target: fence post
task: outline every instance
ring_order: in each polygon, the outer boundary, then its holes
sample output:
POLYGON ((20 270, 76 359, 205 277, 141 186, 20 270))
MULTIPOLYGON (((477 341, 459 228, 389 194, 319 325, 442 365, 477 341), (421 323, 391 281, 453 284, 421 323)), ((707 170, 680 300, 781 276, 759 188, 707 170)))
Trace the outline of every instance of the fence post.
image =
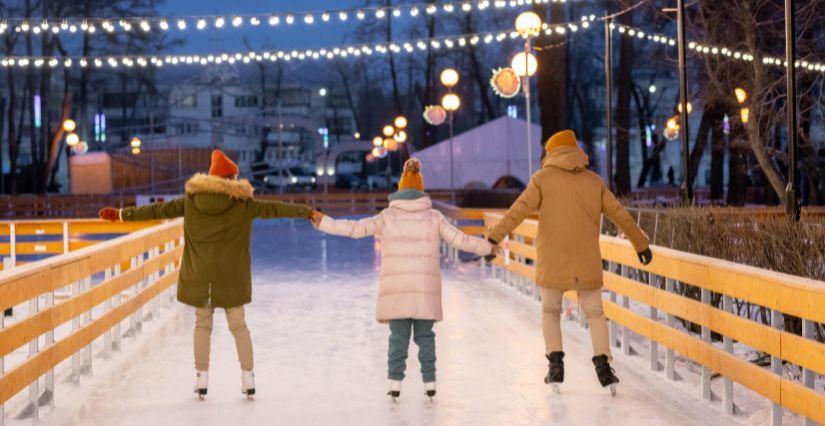
MULTIPOLYGON (((122 335, 121 330, 121 325, 122 321, 117 321, 113 327, 112 334, 113 332, 112 349, 114 351, 120 351, 121 347, 121 339, 122 335)), ((118 291, 113 297, 112 303, 113 307, 121 304, 122 300, 122 291, 118 291)), ((114 265, 113 276, 116 277, 121 275, 121 266, 120 261, 114 265)))
MULTIPOLYGON (((608 325, 611 345, 615 347, 619 347, 619 342, 617 334, 617 325, 615 321, 611 320, 608 325)), ((613 291, 609 291, 609 299, 611 303, 615 304, 617 301, 617 294, 613 291)), ((609 272, 613 272, 617 266, 612 262, 607 262, 609 272)))
MULTIPOLYGON (((92 342, 83 348, 83 365, 81 369, 81 372, 87 375, 91 375, 92 371, 92 342)), ((92 321, 92 308, 91 308, 84 312, 84 318, 83 325, 88 326, 92 321)), ((83 280, 84 281, 83 288, 83 292, 89 292, 91 289, 91 277, 88 277, 83 280)))
MULTIPOLYGON (((39 376, 29 386, 29 404, 20 417, 26 418, 33 417, 36 422, 39 414, 39 376)), ((28 307, 28 316, 30 317, 39 311, 39 296, 36 296, 29 300, 28 307)), ((39 338, 35 338, 29 342, 28 349, 28 358, 31 358, 37 355, 39 347, 39 338)))
MULTIPOLYGON (((649 364, 651 371, 659 371, 661 367, 658 360, 658 342, 652 339, 649 339, 649 364)), ((660 289, 659 278, 655 274, 648 272, 648 285, 653 286, 657 289, 660 289)), ((654 321, 658 322, 658 310, 654 306, 650 306, 648 312, 648 318, 654 321)))
MULTIPOLYGON (((635 353, 630 346, 630 329, 627 327, 622 327, 622 353, 625 355, 631 355, 635 353)), ((626 295, 622 295, 622 307, 629 310, 630 308, 630 298, 626 295)), ((629 278, 629 270, 627 266, 621 264, 621 273, 622 277, 629 278)))
MULTIPOLYGON (((723 383, 722 405, 725 413, 732 416, 735 412, 735 405, 733 399, 733 381, 725 376, 723 383)), ((723 309, 725 312, 732 313, 733 309, 733 298, 723 294, 723 309)), ((723 350, 729 353, 733 353, 733 342, 731 338, 723 335, 723 350)))
MULTIPOLYGON (((104 358, 108 358, 110 354, 112 345, 112 328, 110 328, 105 331, 104 336, 104 340, 103 349, 101 354, 104 358)), ((110 281, 113 277, 113 273, 112 268, 106 268, 104 272, 104 283, 110 281)), ((112 307, 112 297, 110 297, 105 300, 104 305, 104 311, 109 312, 112 307)))
MULTIPOLYGON (((4 403, 0 403, 0 426, 4 426, 5 410, 4 403)), ((10 258, 3 258, 3 266, 4 270, 10 269, 12 263, 10 258)), ((0 356, 0 376, 2 376, 5 372, 4 362, 5 356, 0 356)), ((3 330, 5 326, 5 312, 0 317, 0 330, 3 330)))
MULTIPOLYGON (((771 426, 777 426, 782 425, 783 409, 779 403, 772 402, 771 407, 771 426)), ((782 329, 782 313, 777 310, 771 310, 771 327, 777 329, 782 329)), ((771 371, 776 374, 782 376, 782 359, 771 355, 771 371)))
MULTIPOLYGON (((701 375, 702 395, 703 399, 710 401, 714 399, 711 384, 712 373, 710 369, 703 365, 701 371, 701 375)), ((710 344, 711 342, 711 333, 709 328, 705 326, 701 326, 701 338, 703 342, 710 344)), ((711 293, 708 289, 701 288, 701 303, 710 305, 711 301, 711 293)))
MULTIPOLYGON (((815 339, 815 331, 814 322, 806 319, 802 319, 802 338, 815 339)), ((804 368, 803 371, 803 381, 805 386, 811 389, 815 389, 815 379, 816 373, 810 369, 804 368)), ((816 426, 816 421, 810 418, 805 418, 805 426, 816 426)))
MULTIPOLYGON (((78 386, 80 382, 80 352, 76 352, 72 354, 71 367, 71 381, 78 386)), ((80 281, 76 281, 71 284, 71 297, 74 298, 80 294, 80 281)), ((72 332, 77 331, 80 327, 81 314, 72 318, 72 332)))
MULTIPOLYGON (((672 380, 678 380, 679 377, 675 370, 675 354, 673 348, 668 348, 666 352, 666 361, 665 370, 667 379, 672 380)), ((668 278, 665 279, 666 292, 673 293, 675 288, 675 280, 668 278)), ((666 316, 666 325, 672 328, 675 324, 675 317, 669 313, 666 316)))
MULTIPOLYGON (((54 381, 54 368, 52 368, 45 373, 45 389, 40 401, 41 405, 52 404, 53 402, 55 386, 54 381)), ((45 344, 44 349, 54 344, 55 340, 54 335, 54 330, 53 328, 45 333, 45 344)), ((45 308, 48 309, 54 305, 54 289, 45 294, 45 308)))

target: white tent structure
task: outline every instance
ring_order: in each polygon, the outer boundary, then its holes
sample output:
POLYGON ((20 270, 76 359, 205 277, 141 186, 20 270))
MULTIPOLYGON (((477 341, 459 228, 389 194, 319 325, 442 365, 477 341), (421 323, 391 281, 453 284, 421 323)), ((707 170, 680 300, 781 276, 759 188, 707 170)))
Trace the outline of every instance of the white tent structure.
MULTIPOLYGON (((471 184, 480 183, 489 188, 502 177, 509 176, 516 178, 525 184, 529 181, 527 143, 526 138, 526 121, 504 116, 454 136, 453 142, 454 181, 456 190, 471 184)), ((413 154, 422 161, 422 171, 427 189, 450 189, 450 139, 446 140, 413 154)), ((533 124, 531 128, 532 132, 532 152, 533 172, 538 170, 543 145, 540 126, 533 124)))

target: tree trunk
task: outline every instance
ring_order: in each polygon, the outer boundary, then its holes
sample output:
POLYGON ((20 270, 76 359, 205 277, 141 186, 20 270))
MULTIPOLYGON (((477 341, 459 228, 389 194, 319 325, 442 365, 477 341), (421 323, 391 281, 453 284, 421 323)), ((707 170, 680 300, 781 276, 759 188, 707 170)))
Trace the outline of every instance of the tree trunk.
MULTIPOLYGON (((531 79, 537 81, 537 103, 539 108, 540 122, 542 130, 540 145, 553 134, 569 127, 567 93, 568 52, 566 42, 560 46, 548 47, 554 43, 558 43, 564 36, 556 34, 549 36, 542 33, 534 39, 536 46, 545 47, 536 52, 538 67, 536 77, 531 79)), ((565 3, 553 2, 550 6, 550 14, 549 25, 565 22, 565 3)), ((543 4, 534 4, 533 10, 546 21, 547 15, 547 6, 543 4)))
POLYGON ((711 201, 721 201, 724 197, 724 174, 725 136, 722 124, 712 126, 711 139, 711 158, 710 197, 711 201))
MULTIPOLYGON (((630 193, 630 164, 629 160, 630 154, 629 145, 631 118, 631 95, 633 58, 634 54, 633 37, 621 37, 619 46, 620 52, 618 73, 615 80, 618 84, 615 120, 616 133, 615 166, 615 187, 617 195, 622 196, 630 193)), ((633 26, 633 11, 629 11, 618 18, 621 25, 633 26)))
POLYGON ((732 125, 729 146, 729 170, 728 189, 727 204, 733 206, 741 206, 745 204, 746 192, 748 180, 747 171, 747 157, 749 149, 749 145, 744 129, 740 124, 732 125))

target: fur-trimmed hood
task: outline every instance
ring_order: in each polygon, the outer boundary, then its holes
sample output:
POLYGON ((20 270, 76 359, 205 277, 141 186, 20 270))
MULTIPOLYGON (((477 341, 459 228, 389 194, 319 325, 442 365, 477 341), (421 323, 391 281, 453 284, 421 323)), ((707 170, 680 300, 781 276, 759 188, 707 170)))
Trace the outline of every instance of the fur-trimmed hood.
POLYGON ((232 199, 245 200, 252 198, 254 189, 247 179, 227 179, 222 177, 209 175, 202 173, 197 173, 185 183, 185 192, 189 194, 208 193, 225 195, 232 199))
POLYGON ((192 198, 195 207, 203 213, 210 215, 218 215, 223 214, 239 202, 244 202, 250 200, 253 196, 254 189, 247 179, 231 179, 199 173, 195 175, 186 182, 185 189, 186 194, 192 198))

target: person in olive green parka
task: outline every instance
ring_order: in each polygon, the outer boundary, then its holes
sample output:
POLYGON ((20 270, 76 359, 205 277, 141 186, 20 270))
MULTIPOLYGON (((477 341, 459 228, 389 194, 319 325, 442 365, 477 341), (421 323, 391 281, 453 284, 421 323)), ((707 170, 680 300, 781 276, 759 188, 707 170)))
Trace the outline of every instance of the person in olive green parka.
POLYGON ((177 300, 196 308, 195 347, 195 361, 197 374, 195 391, 202 395, 206 393, 206 378, 209 365, 209 350, 214 308, 225 308, 230 329, 234 335, 243 374, 243 392, 254 393, 252 347, 248 329, 245 323, 243 305, 251 302, 250 242, 253 220, 258 219, 285 218, 309 218, 312 210, 309 206, 273 201, 256 200, 253 196, 254 189, 246 179, 237 179, 238 167, 220 151, 216 149, 212 155, 212 163, 209 174, 196 174, 185 183, 185 196, 173 200, 139 207, 130 207, 119 210, 111 208, 101 210, 100 217, 107 220, 142 221, 183 217, 185 245, 178 283, 177 300))

